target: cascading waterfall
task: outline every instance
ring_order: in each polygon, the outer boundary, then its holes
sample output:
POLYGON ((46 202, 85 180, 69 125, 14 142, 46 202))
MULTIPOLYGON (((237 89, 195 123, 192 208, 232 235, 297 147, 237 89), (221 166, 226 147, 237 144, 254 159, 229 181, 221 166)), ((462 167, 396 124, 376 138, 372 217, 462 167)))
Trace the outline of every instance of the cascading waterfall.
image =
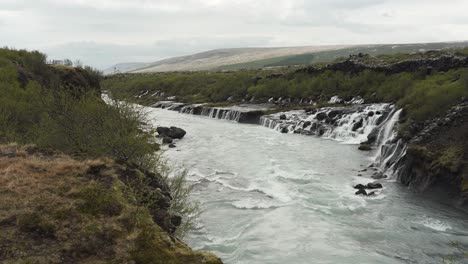
POLYGON ((384 121, 389 112, 393 110, 395 106, 388 104, 374 104, 370 105, 363 105, 344 107, 332 107, 322 108, 313 113, 304 111, 291 111, 260 117, 260 125, 283 132, 291 132, 309 135, 316 135, 337 140, 351 144, 358 144, 367 140, 368 135, 384 121))
POLYGON ((405 156, 406 152, 406 144, 400 139, 396 140, 397 133, 395 129, 399 119, 402 109, 397 110, 393 112, 393 113, 388 120, 386 120, 380 130, 377 137, 378 149, 374 159, 374 165, 382 171, 388 177, 393 178, 393 176, 398 174, 398 169, 396 166, 399 160, 405 156))
MULTIPOLYGON (((377 151, 374 157, 373 165, 390 178, 394 175, 398 173, 398 161, 406 155, 406 144, 401 140, 396 140, 396 133, 395 128, 398 122, 402 109, 396 110, 394 105, 383 103, 384 104, 356 105, 352 105, 345 107, 327 107, 319 109, 313 112, 309 112, 302 110, 291 111, 262 116, 259 119, 258 124, 285 133, 297 133, 307 135, 315 135, 336 140, 350 144, 358 144, 367 141, 370 134, 372 133, 376 135, 375 142, 377 145, 377 151)), ((159 107, 187 114, 195 114, 195 109, 198 108, 197 114, 211 118, 227 120, 239 122, 242 114, 248 112, 243 108, 235 107, 227 108, 205 107, 201 104, 195 105, 187 105, 170 101, 161 101, 152 106, 159 107)))
POLYGON ((202 107, 202 104, 186 105, 182 103, 178 103, 170 101, 162 101, 155 104, 151 106, 164 109, 176 111, 186 114, 195 114, 195 109, 198 108, 201 110, 197 114, 215 119, 220 119, 239 122, 241 115, 245 112, 237 109, 224 108, 206 107, 202 107))

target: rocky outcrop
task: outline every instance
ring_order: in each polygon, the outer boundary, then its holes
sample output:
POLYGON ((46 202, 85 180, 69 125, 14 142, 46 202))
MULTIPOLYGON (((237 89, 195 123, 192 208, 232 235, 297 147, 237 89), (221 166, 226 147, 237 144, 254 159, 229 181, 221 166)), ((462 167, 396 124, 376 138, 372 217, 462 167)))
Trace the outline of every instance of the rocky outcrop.
POLYGON ((463 67, 468 67, 468 57, 446 56, 442 56, 437 58, 432 58, 413 60, 402 61, 397 63, 389 64, 382 63, 371 65, 361 61, 354 58, 351 58, 343 62, 331 64, 320 68, 312 66, 297 70, 296 73, 319 74, 329 70, 334 71, 339 71, 347 73, 354 74, 367 70, 378 72, 383 72, 387 74, 394 74, 404 72, 415 72, 425 68, 428 72, 433 71, 446 71, 463 67))
POLYGON ((421 192, 431 190, 436 190, 440 193, 448 197, 456 200, 459 205, 468 206, 468 103, 465 99, 465 101, 449 109, 445 115, 439 118, 427 121, 423 125, 423 129, 415 135, 412 139, 408 141, 408 148, 406 156, 397 162, 399 168, 398 177, 399 181, 413 189, 421 192))

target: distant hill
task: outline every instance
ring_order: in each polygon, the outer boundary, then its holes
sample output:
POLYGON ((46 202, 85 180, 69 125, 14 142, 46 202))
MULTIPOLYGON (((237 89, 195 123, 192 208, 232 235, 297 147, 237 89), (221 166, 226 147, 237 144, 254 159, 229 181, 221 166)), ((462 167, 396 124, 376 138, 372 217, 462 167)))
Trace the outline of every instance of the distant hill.
POLYGON ((227 70, 250 69, 258 68, 288 66, 306 65, 316 63, 324 63, 331 62, 337 59, 360 53, 369 54, 373 56, 380 55, 390 55, 400 53, 408 53, 462 47, 468 47, 468 41, 462 42, 421 43, 411 44, 398 44, 364 45, 318 46, 296 47, 264 48, 245 48, 223 49, 213 50, 186 56, 171 58, 151 63, 120 63, 104 71, 106 74, 121 73, 166 72, 173 71, 227 70))
POLYGON ((216 68, 216 70, 227 70, 250 69, 270 67, 291 66, 306 65, 316 63, 326 63, 334 61, 340 58, 346 58, 350 55, 362 53, 372 55, 370 56, 385 55, 392 55, 400 53, 404 53, 423 52, 433 50, 440 50, 452 48, 459 48, 468 47, 468 41, 463 42, 428 43, 414 44, 392 44, 356 46, 352 47, 333 50, 322 51, 296 55, 285 56, 247 62, 243 63, 226 65, 216 68))
POLYGON ((107 74, 122 73, 127 72, 136 69, 141 68, 147 65, 147 63, 137 62, 133 62, 135 63, 120 63, 108 68, 103 71, 104 74, 109 75, 107 74))
POLYGON ((330 50, 336 50, 346 48, 352 46, 310 46, 306 47, 292 47, 270 48, 244 48, 222 49, 208 51, 187 56, 177 57, 163 60, 147 64, 138 68, 129 70, 122 70, 122 72, 156 72, 179 71, 186 71, 209 70, 229 64, 247 63, 252 61, 292 55, 296 55, 314 52, 330 50))

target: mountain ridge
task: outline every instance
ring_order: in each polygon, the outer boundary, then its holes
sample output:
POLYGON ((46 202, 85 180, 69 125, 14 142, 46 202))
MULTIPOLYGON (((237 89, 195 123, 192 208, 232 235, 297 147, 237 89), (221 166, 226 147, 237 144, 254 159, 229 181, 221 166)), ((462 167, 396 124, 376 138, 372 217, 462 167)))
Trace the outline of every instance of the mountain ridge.
POLYGON ((451 42, 418 43, 392 44, 376 44, 342 45, 306 46, 290 47, 258 47, 215 49, 184 56, 179 56, 148 63, 123 63, 117 64, 105 70, 105 74, 120 73, 168 72, 173 71, 192 71, 215 70, 232 70, 262 68, 280 66, 285 66, 306 65, 316 63, 327 63, 353 54, 364 53, 372 55, 390 55, 400 53, 406 53, 445 49, 459 47, 468 47, 468 41, 455 41, 451 42))

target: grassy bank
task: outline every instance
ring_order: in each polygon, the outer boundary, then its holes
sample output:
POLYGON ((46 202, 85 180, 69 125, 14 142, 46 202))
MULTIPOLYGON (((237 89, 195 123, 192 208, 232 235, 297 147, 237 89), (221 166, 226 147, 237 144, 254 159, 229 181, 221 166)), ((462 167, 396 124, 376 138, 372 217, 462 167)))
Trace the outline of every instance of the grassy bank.
MULTIPOLYGON (((132 263, 206 263, 220 263, 219 259, 211 254, 193 251, 184 244, 170 235, 159 225, 154 222, 152 210, 159 209, 141 203, 141 190, 136 182, 143 179, 135 179, 133 174, 145 175, 141 170, 128 168, 109 159, 79 160, 57 152, 41 150, 33 146, 18 147, 14 145, 0 146, 0 229, 0 259, 2 263, 132 263)), ((146 195, 157 196, 159 191, 155 188, 146 195)), ((153 200, 162 203, 162 199, 153 200)))

